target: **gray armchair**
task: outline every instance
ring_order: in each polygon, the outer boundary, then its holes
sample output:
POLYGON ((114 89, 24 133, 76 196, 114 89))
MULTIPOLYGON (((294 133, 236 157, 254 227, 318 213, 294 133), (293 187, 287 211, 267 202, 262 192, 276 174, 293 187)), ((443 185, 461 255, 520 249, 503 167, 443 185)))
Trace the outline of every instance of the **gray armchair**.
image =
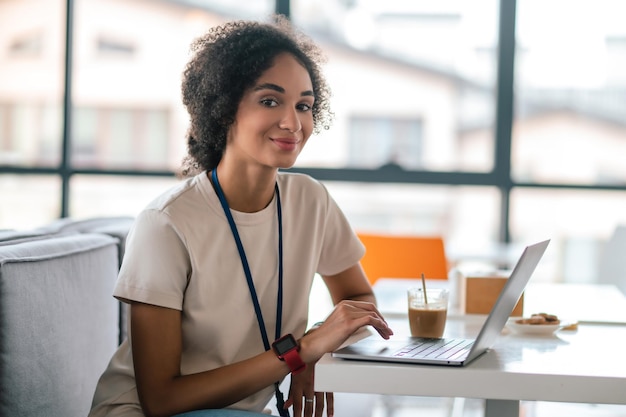
POLYGON ((119 304, 112 296, 113 287, 117 277, 119 261, 119 240, 105 234, 73 233, 46 236, 36 235, 31 239, 13 235, 14 240, 6 236, 0 247, 0 416, 44 416, 85 417, 89 411, 95 386, 119 342, 119 304))

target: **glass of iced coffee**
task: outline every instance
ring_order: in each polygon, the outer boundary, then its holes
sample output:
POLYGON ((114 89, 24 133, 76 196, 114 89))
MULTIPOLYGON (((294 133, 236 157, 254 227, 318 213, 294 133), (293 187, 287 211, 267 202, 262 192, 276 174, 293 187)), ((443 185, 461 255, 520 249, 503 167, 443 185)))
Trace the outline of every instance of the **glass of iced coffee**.
POLYGON ((426 295, 423 288, 410 288, 408 291, 408 313, 411 336, 415 337, 434 338, 439 338, 443 337, 447 316, 449 292, 445 289, 426 289, 426 295))

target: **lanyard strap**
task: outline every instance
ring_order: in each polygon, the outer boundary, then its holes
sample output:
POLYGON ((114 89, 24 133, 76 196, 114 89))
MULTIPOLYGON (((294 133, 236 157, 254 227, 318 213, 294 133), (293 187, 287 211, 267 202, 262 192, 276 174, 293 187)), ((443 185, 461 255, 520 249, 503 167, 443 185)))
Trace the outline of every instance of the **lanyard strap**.
MULTIPOLYGON (((263 343, 266 351, 271 349, 266 329, 254 284, 244 248, 242 243, 235 223, 217 176, 217 169, 212 169, 212 180, 222 207, 229 224, 236 243, 254 307, 263 343)), ((275 184, 275 189, 277 205, 278 231, 278 281, 277 304, 275 335, 275 340, 281 337, 282 313, 283 287, 283 252, 282 229, 282 213, 279 189, 277 184, 275 184)), ((289 412, 284 407, 284 401, 282 393, 280 391, 278 382, 274 383, 277 402, 277 409, 283 417, 289 417, 289 412)))
MULTIPOLYGON (((239 235, 237 228, 225 197, 218 180, 216 168, 212 172, 212 178, 220 201, 228 221, 237 246, 248 285, 264 345, 266 351, 271 348, 262 314, 254 284, 244 248, 239 235)), ((277 309, 275 335, 275 340, 280 338, 281 334, 283 283, 283 261, 282 238, 282 214, 279 190, 276 183, 275 188, 277 203, 278 231, 279 242, 278 240, 278 284, 277 309)))

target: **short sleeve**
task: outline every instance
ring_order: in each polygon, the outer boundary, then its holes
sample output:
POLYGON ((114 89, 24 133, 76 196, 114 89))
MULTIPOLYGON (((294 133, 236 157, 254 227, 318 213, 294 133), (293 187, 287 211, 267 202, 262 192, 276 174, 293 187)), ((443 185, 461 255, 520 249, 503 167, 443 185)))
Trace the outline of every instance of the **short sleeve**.
POLYGON ((323 243, 318 271, 322 275, 333 275, 345 270, 359 262, 365 252, 365 248, 352 228, 347 219, 333 198, 327 192, 327 208, 323 243))
POLYGON ((185 290, 191 271, 191 265, 188 252, 181 236, 177 232, 168 215, 164 211, 150 209, 144 211, 138 216, 128 237, 126 250, 125 254, 113 295, 124 302, 135 301, 174 309, 182 310, 183 299, 185 290))

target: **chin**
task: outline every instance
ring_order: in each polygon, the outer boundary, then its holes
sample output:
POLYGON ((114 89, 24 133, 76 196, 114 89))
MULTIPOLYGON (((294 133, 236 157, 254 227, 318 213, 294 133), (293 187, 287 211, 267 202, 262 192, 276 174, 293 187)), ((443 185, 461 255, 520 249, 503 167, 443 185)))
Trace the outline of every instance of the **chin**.
POLYGON ((281 158, 277 160, 275 160, 274 166, 279 169, 287 169, 292 168, 295 164, 297 159, 295 158, 281 158))
POLYGON ((295 164, 295 161, 294 163, 282 164, 277 164, 277 168, 280 169, 288 169, 292 168, 295 164))

